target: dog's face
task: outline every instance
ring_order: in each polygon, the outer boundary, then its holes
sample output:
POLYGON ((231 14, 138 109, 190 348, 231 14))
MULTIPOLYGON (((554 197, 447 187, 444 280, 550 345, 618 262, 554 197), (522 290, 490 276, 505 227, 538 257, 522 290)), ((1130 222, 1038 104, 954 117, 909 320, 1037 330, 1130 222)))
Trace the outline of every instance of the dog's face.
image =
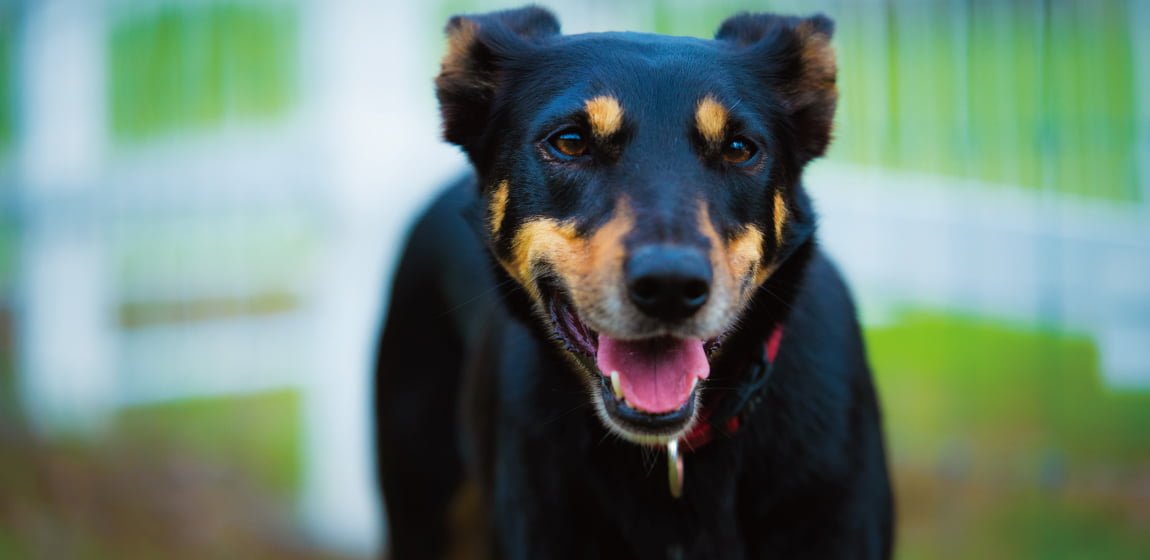
POLYGON ((449 46, 437 84, 447 139, 464 147, 476 169, 482 189, 489 246, 497 262, 522 288, 564 352, 584 375, 590 396, 608 429, 635 442, 654 444, 682 437, 694 420, 700 384, 707 379, 716 343, 735 328, 748 302, 786 256, 813 229, 813 217, 797 182, 803 166, 827 148, 836 96, 830 21, 820 16, 806 19, 744 14, 725 21, 714 40, 620 33, 561 36, 553 15, 536 7, 480 16, 455 18, 448 24, 449 46))

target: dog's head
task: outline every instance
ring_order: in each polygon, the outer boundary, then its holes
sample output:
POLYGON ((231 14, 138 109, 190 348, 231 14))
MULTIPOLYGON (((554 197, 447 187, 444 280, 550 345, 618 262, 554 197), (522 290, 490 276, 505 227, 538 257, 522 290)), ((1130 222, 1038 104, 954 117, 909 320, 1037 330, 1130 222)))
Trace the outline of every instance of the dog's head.
POLYGON ((489 245, 497 262, 522 288, 564 352, 583 373, 599 414, 610 430, 637 443, 660 443, 683 436, 694 421, 699 381, 707 379, 716 342, 734 330, 749 301, 790 251, 812 231, 814 219, 798 183, 803 165, 823 153, 829 141, 836 96, 831 20, 821 16, 801 18, 746 13, 724 21, 713 41, 622 32, 564 36, 551 13, 535 7, 477 16, 454 17, 448 25, 449 49, 436 82, 447 139, 463 147, 479 175, 489 245))

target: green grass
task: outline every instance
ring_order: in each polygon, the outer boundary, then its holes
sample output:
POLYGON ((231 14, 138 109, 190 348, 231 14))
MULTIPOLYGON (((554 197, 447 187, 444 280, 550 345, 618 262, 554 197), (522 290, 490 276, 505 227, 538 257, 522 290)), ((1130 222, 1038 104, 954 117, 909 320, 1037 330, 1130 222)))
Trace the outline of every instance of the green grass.
POLYGON ((1012 506, 987 518, 982 529, 994 536, 994 543, 1001 543, 993 551, 1011 550, 1010 558, 1039 558, 1047 560, 1072 560, 1084 558, 1125 559, 1144 559, 1150 550, 1150 541, 1144 533, 1144 528, 1128 519, 1122 519, 1122 512, 1114 508, 1100 507, 1093 504, 1080 508, 1066 507, 1066 500, 1033 495, 1030 499, 1016 501, 1012 506))
POLYGON ((146 138, 163 133, 217 124, 230 117, 268 118, 283 114, 295 101, 296 89, 298 25, 293 11, 284 6, 219 2, 185 4, 165 4, 153 10, 140 11, 111 24, 108 41, 109 104, 111 129, 115 137, 122 140, 146 138))
POLYGON ((1117 392, 1104 387, 1096 347, 1089 338, 1045 328, 928 312, 909 312, 892 325, 867 329, 867 343, 883 405, 900 513, 900 558, 1144 558, 1150 550, 1150 537, 1139 521, 1147 514, 1144 499, 1132 491, 1150 474, 1146 459, 1150 450, 1150 392, 1117 392))
MULTIPOLYGON (((0 422, 15 426, 19 419, 20 410, 17 398, 18 390, 16 368, 16 322, 13 311, 16 307, 14 294, 18 247, 17 226, 7 214, 0 209, 0 422)), ((0 145, 0 157, 4 148, 0 145)))
POLYGON ((198 558, 309 559, 331 558, 312 549, 299 532, 294 512, 302 482, 302 402, 298 392, 283 391, 198 399, 127 408, 99 440, 42 439, 11 424, 0 424, 0 523, 0 558, 170 558, 177 560, 198 558))
POLYGON ((989 450, 1054 450, 1071 459, 1124 462, 1145 458, 1150 446, 1145 428, 1150 425, 1150 392, 1115 392, 1104 387, 1094 343, 1087 337, 1049 330, 939 314, 909 313, 896 325, 867 331, 868 347, 887 408, 890 431, 902 448, 895 450, 912 458, 937 453, 949 438, 970 438, 989 450))
POLYGON ((120 414, 117 424, 117 435, 126 440, 140 443, 157 451, 171 452, 227 467, 285 497, 297 496, 302 480, 302 404, 300 395, 294 391, 284 391, 229 397, 195 399, 131 408, 120 414))
POLYGON ((5 212, 0 212, 0 304, 13 295, 14 289, 19 242, 19 231, 16 219, 5 212))

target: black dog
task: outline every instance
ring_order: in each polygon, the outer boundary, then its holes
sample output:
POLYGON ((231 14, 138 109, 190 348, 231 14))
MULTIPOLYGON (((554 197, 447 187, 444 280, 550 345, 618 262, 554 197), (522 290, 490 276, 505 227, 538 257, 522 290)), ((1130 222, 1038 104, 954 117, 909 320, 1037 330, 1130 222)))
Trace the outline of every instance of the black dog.
POLYGON ((879 413, 852 302, 840 276, 814 243, 815 214, 800 181, 804 166, 827 149, 837 97, 831 20, 740 14, 723 23, 714 40, 618 33, 563 36, 552 14, 534 7, 450 20, 448 53, 436 82, 446 139, 463 147, 476 172, 441 196, 413 230, 398 271, 379 351, 377 392, 379 464, 394 559, 473 554, 506 558, 887 558, 891 550, 892 510, 879 413))

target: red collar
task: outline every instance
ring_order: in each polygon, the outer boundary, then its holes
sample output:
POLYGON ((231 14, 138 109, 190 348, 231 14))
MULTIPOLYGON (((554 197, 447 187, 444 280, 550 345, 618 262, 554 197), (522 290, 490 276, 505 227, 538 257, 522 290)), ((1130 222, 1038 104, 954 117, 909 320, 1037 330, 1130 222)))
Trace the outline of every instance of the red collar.
MULTIPOLYGON (((740 428, 743 416, 752 408, 744 402, 724 421, 719 422, 718 427, 712 420, 713 408, 705 407, 701 409, 698 420, 690 432, 680 440, 681 448, 687 451, 697 450, 707 444, 714 439, 716 430, 721 429, 727 437, 731 436, 740 428)), ((768 376, 776 360, 783 333, 783 327, 781 323, 775 326, 764 343, 763 356, 763 363, 758 366, 763 369, 757 374, 762 376, 762 382, 768 376)), ((756 386, 756 390, 762 389, 756 386)))

